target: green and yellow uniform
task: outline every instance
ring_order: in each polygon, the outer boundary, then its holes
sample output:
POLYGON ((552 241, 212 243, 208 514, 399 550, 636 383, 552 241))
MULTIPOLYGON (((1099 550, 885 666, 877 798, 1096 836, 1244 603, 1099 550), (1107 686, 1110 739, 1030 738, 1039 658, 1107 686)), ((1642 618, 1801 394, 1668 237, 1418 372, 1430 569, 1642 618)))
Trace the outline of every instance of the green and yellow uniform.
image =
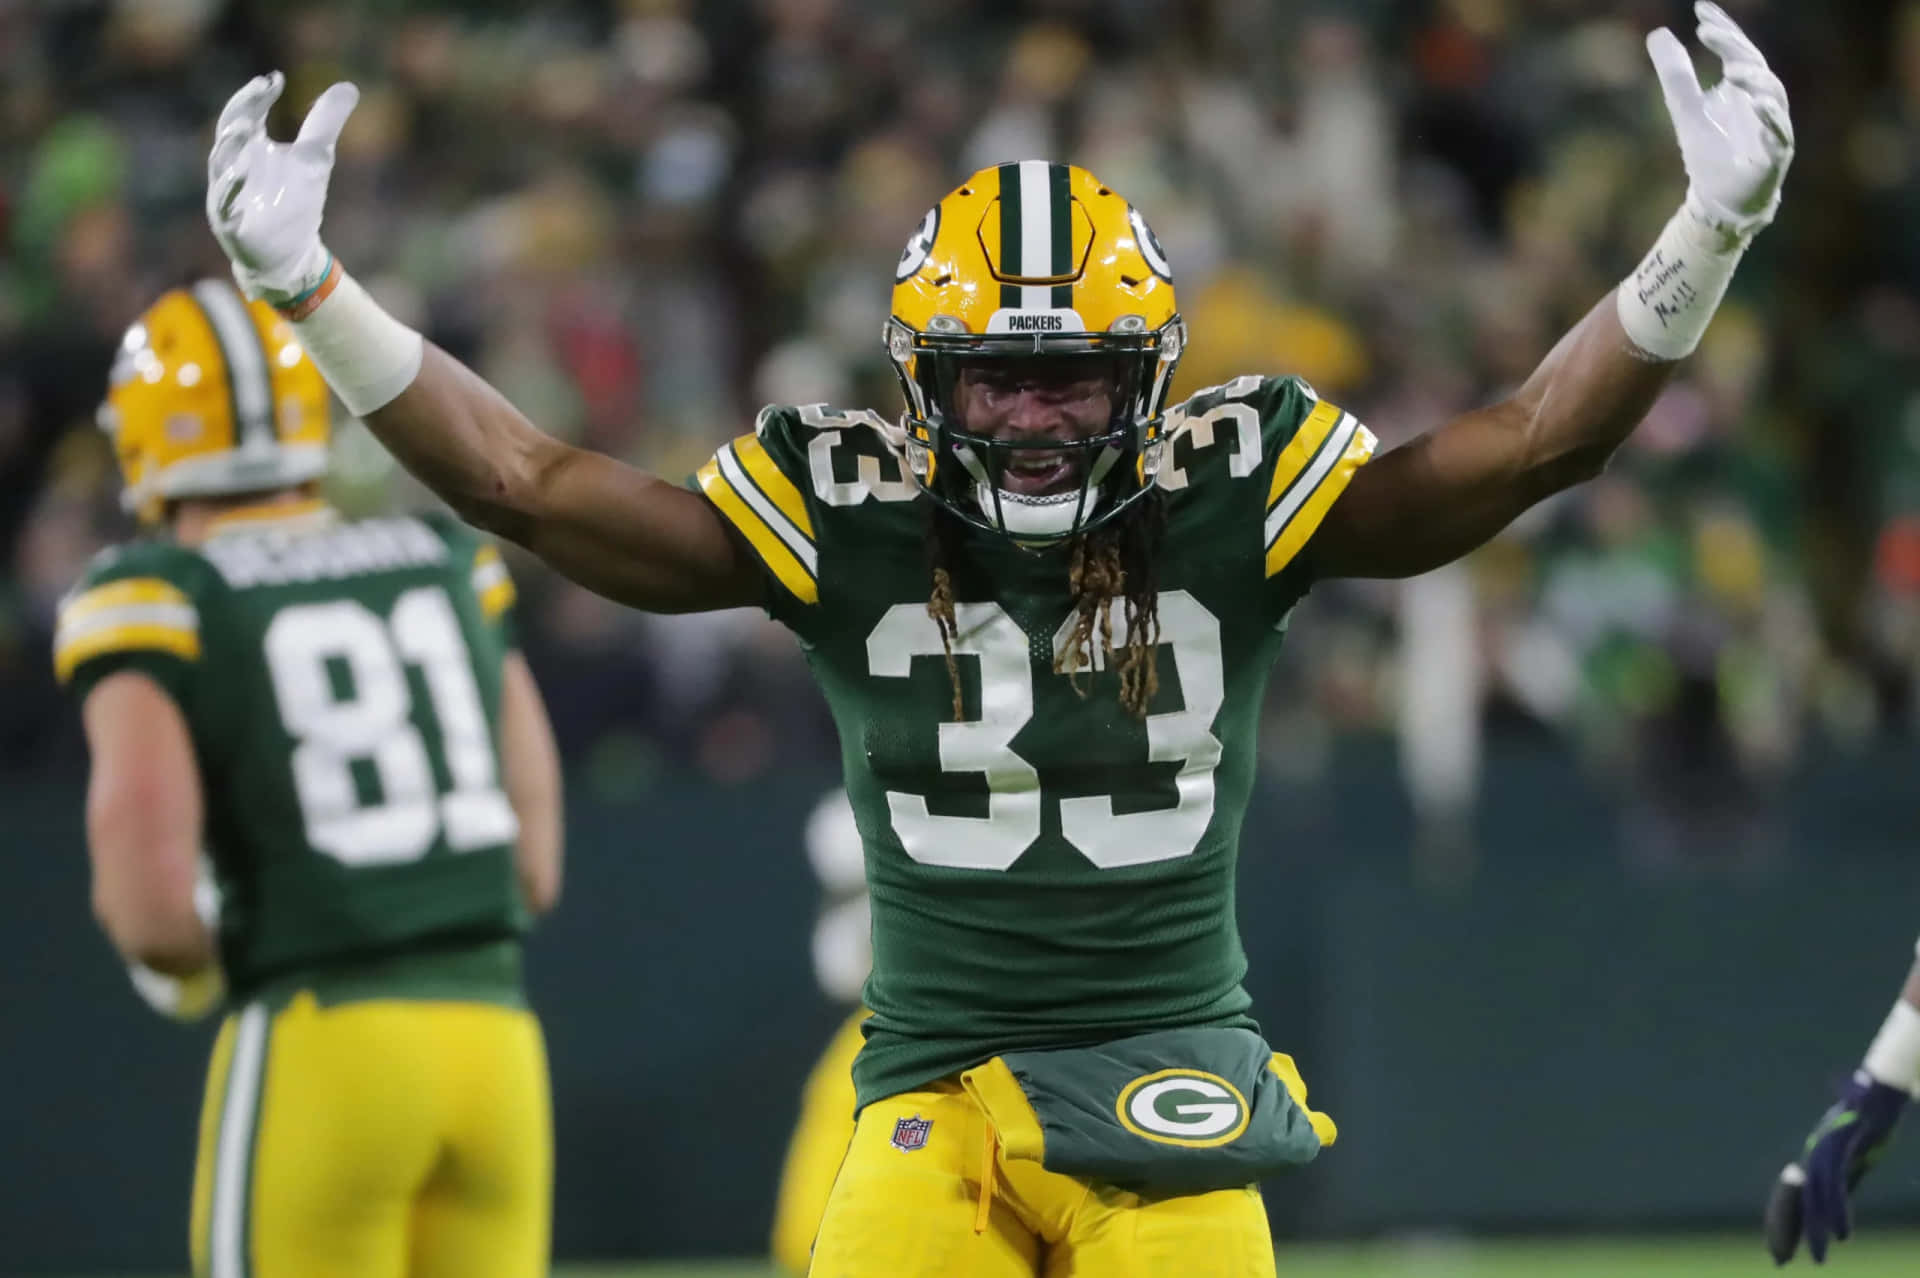
MULTIPOLYGON (((853 1071, 862 1118, 838 1183, 814 1273, 876 1273, 876 1248, 902 1248, 899 1273, 931 1271, 909 1226, 885 1218, 902 1210, 974 1210, 941 1184, 978 1181, 982 1160, 957 1075, 1004 1052, 1106 1042, 1165 1028, 1252 1027, 1235 915, 1234 872, 1241 825, 1254 780, 1255 738, 1266 680, 1291 610, 1311 584, 1300 551, 1354 472, 1373 452, 1373 435, 1295 378, 1246 378, 1203 392, 1170 413, 1171 452, 1158 478, 1167 524, 1157 553, 1159 692, 1142 720, 1120 707, 1114 670, 1054 671, 1072 613, 1064 550, 1029 551, 1002 537, 967 531, 952 571, 962 712, 956 721, 941 637, 927 607, 926 502, 902 468, 892 428, 875 416, 812 406, 763 410, 754 432, 723 447, 696 479, 765 566, 768 610, 797 634, 839 726, 846 784, 864 843, 872 896, 873 970, 863 1000, 873 1013, 853 1071), (889 1139, 895 1121, 936 1111, 953 1116, 907 1153, 889 1139)), ((1103 1234, 1082 1183, 1027 1167, 1005 1172, 1009 1273, 1025 1272, 1033 1247, 1095 1247, 1103 1234)), ((1266 1229, 1257 1197, 1225 1190, 1148 1211, 1223 1220, 1227 1237, 1266 1229)), ((1126 619, 1114 605, 1114 645, 1124 642, 1126 619)))
POLYGON ((178 705, 190 729, 205 795, 206 850, 222 895, 218 942, 232 1003, 216 1044, 203 1113, 192 1226, 195 1272, 206 1275, 542 1274, 546 1264, 552 1148, 544 1046, 522 993, 521 935, 528 923, 512 862, 518 825, 501 780, 497 745, 502 661, 511 644, 512 585, 496 551, 450 520, 427 516, 343 522, 318 503, 237 511, 197 549, 155 540, 103 552, 63 605, 55 645, 56 671, 81 700, 105 677, 132 670, 156 682, 178 705))

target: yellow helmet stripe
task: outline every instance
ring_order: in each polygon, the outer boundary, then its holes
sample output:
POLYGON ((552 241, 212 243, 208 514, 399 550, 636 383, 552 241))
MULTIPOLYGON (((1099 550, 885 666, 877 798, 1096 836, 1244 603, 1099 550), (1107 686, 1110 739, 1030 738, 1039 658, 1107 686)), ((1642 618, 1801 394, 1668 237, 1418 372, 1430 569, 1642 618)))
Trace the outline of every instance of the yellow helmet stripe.
POLYGON ((267 357, 259 332, 245 303, 231 287, 219 281, 202 280, 190 290, 210 324, 226 366, 235 422, 235 446, 241 448, 265 448, 275 441, 271 382, 267 357))

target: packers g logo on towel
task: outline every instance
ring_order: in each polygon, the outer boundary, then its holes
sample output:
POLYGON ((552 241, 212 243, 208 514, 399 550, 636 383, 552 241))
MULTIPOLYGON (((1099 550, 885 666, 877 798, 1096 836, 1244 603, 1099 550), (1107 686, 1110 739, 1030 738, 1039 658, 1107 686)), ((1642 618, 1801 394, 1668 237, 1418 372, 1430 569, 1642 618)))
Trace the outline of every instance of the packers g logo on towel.
POLYGON ((1228 1144, 1245 1132, 1250 1120, 1250 1109, 1243 1095, 1228 1080, 1204 1071, 1177 1068, 1158 1071, 1132 1080, 1120 1091, 1115 1110, 1121 1124, 1132 1133, 1152 1142, 1194 1148, 1210 1148, 1228 1144))

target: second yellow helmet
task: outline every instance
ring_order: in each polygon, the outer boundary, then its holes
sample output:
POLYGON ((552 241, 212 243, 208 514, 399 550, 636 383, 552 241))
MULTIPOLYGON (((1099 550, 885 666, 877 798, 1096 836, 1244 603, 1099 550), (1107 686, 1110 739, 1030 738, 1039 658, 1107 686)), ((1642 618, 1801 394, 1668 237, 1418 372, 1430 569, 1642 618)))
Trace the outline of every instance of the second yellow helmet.
POLYGON ((195 496, 220 496, 281 488, 321 477, 327 469, 329 430, 327 392, 320 374, 297 341, 290 324, 263 302, 249 303, 226 281, 205 280, 162 295, 129 327, 116 353, 98 422, 112 439, 124 482, 123 503, 145 522, 157 522, 167 500, 195 496))

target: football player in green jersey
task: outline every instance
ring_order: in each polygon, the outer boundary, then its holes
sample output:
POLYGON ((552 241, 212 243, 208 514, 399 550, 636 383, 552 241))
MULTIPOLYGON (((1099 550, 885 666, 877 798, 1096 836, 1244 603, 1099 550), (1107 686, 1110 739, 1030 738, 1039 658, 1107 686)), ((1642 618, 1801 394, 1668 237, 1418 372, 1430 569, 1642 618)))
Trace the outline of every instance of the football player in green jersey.
POLYGON ((202 1111, 190 1230, 194 1273, 215 1278, 345 1278, 367 1274, 526 1277, 546 1274, 551 1194, 550 1115, 542 1034, 523 997, 519 947, 529 915, 552 907, 560 886, 559 772, 544 706, 511 634, 512 583, 496 550, 447 517, 341 520, 315 493, 327 461, 327 391, 286 320, 222 280, 166 293, 130 328, 118 352, 101 416, 122 466, 128 504, 158 535, 102 553, 62 605, 55 642, 56 673, 79 700, 92 763, 86 810, 96 915, 155 1008, 186 1020, 225 1006, 202 1111))
POLYGON ((814 1275, 1265 1275, 1275 1264, 1256 1179, 1316 1154, 1334 1127, 1309 1109, 1297 1069, 1263 1042, 1249 1013, 1234 912, 1234 854, 1251 786, 1259 696, 1292 606, 1317 579, 1417 574, 1477 547, 1536 501, 1598 472, 1699 339, 1749 239, 1772 218, 1793 145, 1783 89, 1752 45, 1716 6, 1698 6, 1699 34, 1725 71, 1706 92, 1676 36, 1659 30, 1648 40, 1691 181, 1685 201, 1635 274, 1597 304, 1512 393, 1372 460, 1373 436, 1295 378, 1245 376, 1167 409, 1166 388, 1185 341, 1167 261, 1141 213, 1084 170, 1034 160, 981 170, 928 212, 901 254, 885 341, 907 399, 899 421, 821 406, 769 407, 685 488, 543 435, 482 380, 383 312, 322 246, 320 224, 335 139, 357 97, 349 84, 322 93, 291 144, 268 139, 263 122, 281 77, 260 77, 228 102, 209 158, 208 218, 244 289, 287 314, 333 387, 411 469, 466 515, 607 597, 661 612, 762 604, 798 634, 835 717, 871 885, 873 950, 865 1044, 853 1067, 860 1114, 813 1249, 814 1275))

